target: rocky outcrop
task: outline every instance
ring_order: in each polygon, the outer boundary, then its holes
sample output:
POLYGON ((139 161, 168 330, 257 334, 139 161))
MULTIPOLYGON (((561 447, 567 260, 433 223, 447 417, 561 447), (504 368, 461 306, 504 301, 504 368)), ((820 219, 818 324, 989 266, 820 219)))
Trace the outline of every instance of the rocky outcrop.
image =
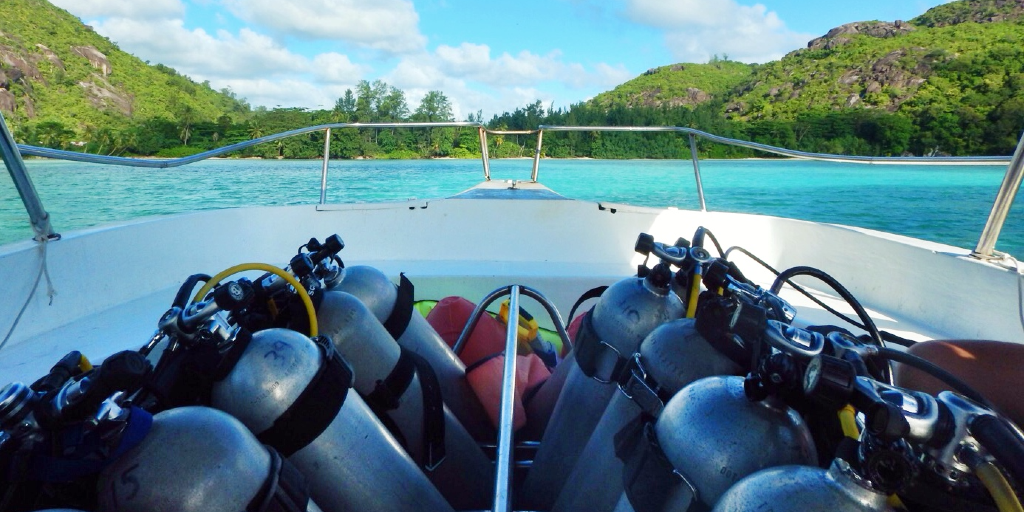
POLYGON ((42 80, 42 76, 39 71, 36 65, 28 60, 19 52, 13 48, 6 46, 0 46, 0 69, 4 70, 9 78, 13 81, 17 81, 26 76, 38 80, 42 80))
POLYGON ((63 62, 56 53, 55 53, 43 44, 37 44, 36 47, 42 54, 44 58, 48 60, 54 67, 59 69, 63 71, 66 70, 65 66, 63 62))
POLYGON ((103 77, 109 76, 112 71, 112 67, 106 55, 105 55, 93 46, 77 46, 70 48, 74 53, 88 60, 90 64, 101 72, 103 77))
POLYGON ((0 89, 0 111, 5 113, 10 114, 14 112, 17 104, 15 96, 9 91, 5 89, 0 89))
POLYGON ((1024 16, 1024 0, 969 0, 965 2, 956 2, 935 7, 912 21, 919 25, 929 27, 942 27, 966 23, 992 23, 1016 19, 1024 16))
POLYGON ((685 90, 685 95, 666 98, 659 98, 662 93, 662 88, 657 88, 651 89, 644 92, 631 98, 627 104, 631 107, 636 107, 640 106, 649 107, 668 107, 693 106, 701 104, 711 100, 712 96, 701 89, 690 87, 685 90))
POLYGON ((915 30, 914 26, 899 20, 891 23, 876 21, 849 23, 832 29, 824 36, 813 40, 808 43, 808 48, 814 50, 823 49, 830 50, 850 42, 853 35, 861 34, 878 38, 891 38, 915 30))
POLYGON ((103 77, 93 73, 90 81, 82 81, 77 84, 84 89, 84 91, 88 100, 97 108, 105 110, 116 110, 125 115, 130 115, 132 110, 132 102, 129 96, 118 90, 113 86, 103 77))

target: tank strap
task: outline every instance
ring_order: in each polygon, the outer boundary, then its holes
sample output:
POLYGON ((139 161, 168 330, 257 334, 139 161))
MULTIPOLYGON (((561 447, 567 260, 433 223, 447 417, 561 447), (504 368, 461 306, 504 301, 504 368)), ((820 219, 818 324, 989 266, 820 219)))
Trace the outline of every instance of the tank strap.
POLYGON ((424 459, 423 464, 425 469, 432 470, 443 461, 445 454, 445 431, 444 406, 438 378, 427 360, 410 350, 400 347, 400 355, 394 367, 384 379, 378 380, 374 390, 363 398, 366 403, 389 431, 396 437, 403 446, 407 446, 407 442, 397 425, 386 413, 399 407, 401 399, 411 383, 414 376, 418 376, 423 399, 424 459))
POLYGON ((298 469, 271 447, 267 446, 271 461, 270 472, 262 487, 246 507, 246 512, 305 512, 310 499, 309 495, 308 484, 304 476, 298 469))
POLYGON ((687 482, 684 476, 672 467, 659 445, 653 429, 654 424, 648 416, 642 414, 621 429, 614 437, 615 455, 624 462, 623 479, 623 488, 634 512, 653 512, 665 510, 678 510, 690 512, 706 512, 710 509, 700 501, 695 488, 687 482))
POLYGON ((406 277, 404 273, 400 273, 400 283, 397 289, 397 296, 391 314, 382 324, 396 341, 403 335, 411 320, 411 316, 414 311, 414 287, 411 281, 406 277))
POLYGON ((600 297, 608 287, 607 285, 603 285, 591 289, 583 293, 577 300, 572 307, 565 325, 571 324, 577 310, 583 303, 590 299, 600 297))
POLYGON ((645 414, 654 418, 659 416, 664 408, 664 404, 671 396, 666 397, 664 391, 646 372, 640 360, 640 354, 634 354, 627 364, 622 381, 619 385, 620 391, 638 405, 645 414))
POLYGON ((628 360, 613 347, 601 339, 594 329, 592 321, 593 309, 584 316, 577 334, 574 348, 576 361, 585 375, 603 383, 618 382, 625 377, 625 370, 628 360))
POLYGON ((319 336, 314 339, 323 356, 325 361, 308 385, 286 411, 276 419, 271 427, 256 436, 260 441, 274 447, 287 458, 317 438, 331 423, 338 414, 353 383, 354 375, 350 366, 334 348, 333 342, 324 336, 319 336))
POLYGON ((439 380, 428 360, 418 354, 408 351, 415 365, 421 388, 423 403, 424 452, 425 454, 424 469, 432 471, 442 463, 446 456, 444 404, 439 380))

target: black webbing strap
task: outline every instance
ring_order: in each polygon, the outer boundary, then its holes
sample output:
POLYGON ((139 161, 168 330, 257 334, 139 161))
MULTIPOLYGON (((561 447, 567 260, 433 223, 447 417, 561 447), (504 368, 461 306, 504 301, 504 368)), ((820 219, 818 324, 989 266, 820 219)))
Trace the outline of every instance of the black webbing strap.
POLYGON ((585 375, 603 383, 617 382, 623 377, 628 359, 624 357, 614 348, 602 340, 596 332, 593 326, 593 309, 584 316, 577 334, 574 347, 576 362, 585 375))
POLYGON ((271 462, 270 472, 259 492, 255 495, 246 508, 246 512, 306 512, 309 501, 308 484, 303 474, 275 450, 268 446, 271 462))
POLYGON ((256 436, 260 441, 273 447, 286 457, 290 456, 317 438, 331 423, 338 414, 353 383, 354 374, 350 366, 334 349, 333 342, 322 336, 314 339, 323 356, 325 361, 311 381, 284 413, 276 419, 271 427, 256 436))
POLYGON ((654 431, 654 423, 646 415, 640 415, 614 435, 615 454, 624 463, 623 478, 623 489, 634 511, 639 512, 652 512, 670 509, 692 512, 705 511, 709 509, 700 503, 692 488, 666 458, 657 441, 654 431))
POLYGON ((590 299, 600 297, 609 286, 598 286, 583 293, 577 300, 571 308, 566 325, 571 324, 577 310, 584 302, 590 299))
POLYGON ((401 347, 399 357, 395 365, 386 377, 377 381, 374 390, 365 396, 364 400, 378 416, 395 409, 400 405, 400 399, 407 389, 415 374, 416 366, 408 351, 401 347))
POLYGON ((248 329, 241 328, 237 332, 231 345, 225 353, 223 353, 216 367, 211 374, 212 381, 220 381, 227 377, 234 368, 251 341, 252 335, 248 329))
POLYGON ((420 383, 423 403, 423 438, 425 459, 423 465, 425 470, 432 471, 445 459, 446 454, 445 441, 445 427, 444 406, 440 384, 436 373, 427 360, 418 354, 408 351, 409 357, 413 360, 420 383))
POLYGON ((403 335, 411 320, 414 308, 414 287, 411 281, 406 277, 404 273, 400 273, 400 283, 397 288, 397 296, 391 314, 382 324, 396 341, 403 335))
POLYGON ((619 385, 620 391, 637 404, 644 413, 654 418, 660 416, 665 404, 670 397, 646 372, 638 354, 634 354, 627 365, 619 385))

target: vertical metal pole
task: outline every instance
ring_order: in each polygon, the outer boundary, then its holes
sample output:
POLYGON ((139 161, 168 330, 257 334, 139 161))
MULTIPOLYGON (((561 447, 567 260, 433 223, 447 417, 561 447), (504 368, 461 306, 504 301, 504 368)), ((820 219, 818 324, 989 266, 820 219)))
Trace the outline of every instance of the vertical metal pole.
POLYGON ((326 192, 329 160, 329 156, 331 136, 331 128, 327 128, 325 132, 325 137, 321 180, 320 199, 319 204, 324 205, 326 202, 326 192))
POLYGON ((533 165, 531 177, 531 182, 537 182, 538 178, 539 167, 539 163, 541 156, 542 144, 543 130, 538 130, 537 138, 538 137, 534 160, 533 165))
POLYGON ((1024 176, 1024 133, 1022 135, 998 192, 988 219, 975 249, 972 253, 973 257, 983 259, 992 258, 996 243, 1024 176))
POLYGON ((478 129, 479 140, 481 147, 481 154, 483 166, 485 181, 490 181, 489 154, 488 155, 487 135, 485 130, 481 125, 478 129))
POLYGON ((707 212, 699 164, 699 159, 697 151, 695 135, 689 133, 689 142, 693 164, 698 195, 701 212, 707 212))
POLYGON ((499 433, 497 451, 495 496, 493 508, 494 512, 506 512, 511 511, 512 460, 514 437, 513 424, 514 398, 516 379, 516 362, 519 315, 519 308, 520 286, 514 284, 511 288, 508 325, 506 338, 501 401, 499 412, 499 433))
POLYGON ((55 234, 50 223, 50 216, 45 210, 37 192, 28 174, 27 168, 22 158, 19 150, 2 114, 0 114, 0 155, 5 164, 29 216, 30 223, 35 235, 35 239, 40 241, 47 238, 52 238, 55 234))

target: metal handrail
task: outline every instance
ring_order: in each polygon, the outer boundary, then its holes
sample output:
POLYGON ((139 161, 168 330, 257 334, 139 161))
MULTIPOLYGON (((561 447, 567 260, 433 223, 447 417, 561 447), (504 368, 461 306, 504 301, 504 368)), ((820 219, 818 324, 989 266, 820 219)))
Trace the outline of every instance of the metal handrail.
POLYGON ((249 148, 264 143, 318 131, 325 131, 325 140, 321 181, 320 204, 325 204, 331 130, 345 128, 423 128, 464 127, 477 129, 481 147, 481 157, 485 181, 491 180, 487 134, 506 135, 538 135, 530 181, 536 182, 538 178, 544 131, 561 132, 595 132, 600 131, 623 132, 663 132, 687 134, 701 211, 707 211, 695 138, 700 137, 713 142, 793 158, 843 163, 913 165, 937 165, 1010 164, 988 220, 972 256, 983 259, 994 259, 996 241, 1024 176, 1024 134, 1013 158, 997 156, 993 157, 871 157, 805 152, 720 136, 688 127, 662 126, 566 126, 540 125, 536 130, 492 130, 477 122, 449 122, 333 123, 306 127, 245 141, 189 156, 172 159, 142 159, 91 154, 17 144, 18 151, 13 151, 14 141, 0 115, 3 135, 0 139, 0 150, 24 203, 37 236, 55 237, 49 223, 49 219, 25 170, 20 155, 34 156, 80 162, 150 168, 167 168, 185 165, 249 148))

